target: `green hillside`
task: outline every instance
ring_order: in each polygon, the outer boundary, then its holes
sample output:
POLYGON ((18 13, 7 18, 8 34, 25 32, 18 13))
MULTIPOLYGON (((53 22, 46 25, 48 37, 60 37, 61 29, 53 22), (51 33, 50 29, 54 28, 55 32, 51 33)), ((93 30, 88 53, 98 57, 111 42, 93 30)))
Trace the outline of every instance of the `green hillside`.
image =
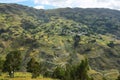
POLYGON ((76 64, 81 63, 79 62, 87 57, 91 68, 92 69, 103 74, 108 72, 105 71, 109 71, 119 73, 115 70, 120 71, 120 11, 107 9, 93 9, 71 8, 64 8, 49 10, 38 10, 31 7, 24 6, 16 4, 0 4, 0 58, 5 61, 5 57, 9 51, 14 50, 20 50, 22 53, 22 58, 21 71, 26 71, 26 66, 29 61, 31 58, 35 58, 37 61, 41 63, 43 67, 47 68, 47 71, 51 71, 55 69, 58 65, 64 67, 69 64, 75 65, 76 64))

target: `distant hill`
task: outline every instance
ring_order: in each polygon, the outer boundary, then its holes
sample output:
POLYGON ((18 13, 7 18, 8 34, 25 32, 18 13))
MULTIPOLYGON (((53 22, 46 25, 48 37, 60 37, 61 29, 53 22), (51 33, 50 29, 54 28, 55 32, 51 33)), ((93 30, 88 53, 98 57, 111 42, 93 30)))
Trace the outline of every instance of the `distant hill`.
POLYGON ((9 51, 17 49, 17 50, 21 50, 23 59, 21 67, 22 66, 24 66, 20 69, 23 71, 27 70, 25 68, 27 63, 30 59, 31 57, 35 57, 37 61, 42 63, 45 68, 46 66, 50 70, 54 69, 57 65, 60 65, 64 67, 68 64, 72 64, 73 65, 78 63, 83 59, 86 57, 89 59, 89 64, 91 68, 98 71, 105 70, 115 69, 120 70, 120 11, 107 9, 96 9, 98 8, 93 9, 71 8, 64 8, 49 10, 38 10, 31 7, 24 6, 16 4, 2 4, 1 2, 0 7, 0 57, 4 60, 6 55, 9 51))
POLYGON ((59 9, 51 10, 46 11, 50 14, 48 15, 53 15, 54 17, 54 15, 66 18, 67 19, 75 21, 79 23, 82 23, 88 26, 90 30, 91 31, 98 34, 104 34, 109 33, 114 35, 118 37, 120 37, 119 34, 120 34, 119 30, 120 30, 119 24, 120 20, 120 11, 107 9, 101 8, 92 8, 94 9, 90 8, 85 9, 79 8, 63 8, 59 9))

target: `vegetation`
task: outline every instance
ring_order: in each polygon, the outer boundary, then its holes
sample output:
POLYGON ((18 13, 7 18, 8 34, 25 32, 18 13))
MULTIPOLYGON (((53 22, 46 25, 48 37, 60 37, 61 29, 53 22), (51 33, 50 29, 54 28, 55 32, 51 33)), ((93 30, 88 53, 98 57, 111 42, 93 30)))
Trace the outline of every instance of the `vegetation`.
POLYGON ((53 78, 57 78, 63 80, 93 80, 93 78, 91 78, 88 76, 88 72, 89 68, 87 58, 86 60, 82 60, 80 64, 76 66, 66 66, 66 69, 58 67, 57 67, 53 73, 53 78))
POLYGON ((2 71, 4 62, 3 59, 2 61, 0 57, 0 77, 2 75, 2 71))
POLYGON ((6 61, 4 63, 3 68, 4 66, 3 71, 5 72, 9 72, 9 75, 12 79, 14 77, 14 73, 15 71, 20 69, 21 61, 21 53, 18 51, 11 51, 11 52, 7 54, 6 59, 6 61))
POLYGON ((3 73, 1 77, 0 75, 0 80, 14 80, 12 79, 17 80, 53 80, 55 79, 49 78, 45 78, 42 76, 40 76, 35 79, 36 78, 31 78, 32 74, 31 76, 31 73, 25 72, 15 72, 14 78, 9 78, 9 77, 7 73, 3 73))
POLYGON ((115 80, 120 80, 120 74, 117 79, 115 80))
POLYGON ((112 41, 106 45, 108 45, 108 46, 113 48, 114 46, 114 42, 112 41))
MULTIPOLYGON (((42 67, 39 65, 42 70, 42 72, 40 69, 40 73, 48 75, 52 73, 56 67, 56 66, 60 66, 73 69, 74 69, 72 66, 77 65, 84 57, 85 55, 88 59, 88 63, 90 66, 90 68, 95 70, 96 72, 94 76, 103 74, 105 73, 101 71, 107 70, 109 73, 106 75, 114 74, 115 77, 118 73, 117 72, 113 73, 114 72, 110 71, 114 69, 118 71, 120 70, 120 37, 120 22, 119 17, 120 15, 120 11, 107 9, 92 9, 70 8, 64 8, 49 10, 39 10, 29 7, 16 4, 4 4, 0 3, 0 60, 0 67, 4 69, 5 64, 4 66, 2 63, 6 64, 11 64, 6 62, 8 59, 8 61, 12 60, 13 59, 8 58, 7 59, 8 53, 12 53, 9 51, 17 50, 21 52, 22 59, 21 64, 19 71, 26 71, 27 66, 28 62, 30 64, 34 64, 36 66, 31 66, 27 70, 32 73, 36 73, 38 77, 39 70, 38 69, 38 63, 42 63, 42 67), (34 63, 29 62, 30 60, 33 56, 35 59, 35 61, 32 62, 34 63), (33 67, 35 68, 35 72, 31 71, 29 71, 33 67), (73 65, 68 67, 66 67, 67 63, 73 65), (99 73, 101 74, 97 74, 97 72, 99 73)), ((67 73, 60 72, 64 70, 60 69, 61 70, 56 73, 60 73, 60 75, 55 75, 54 73, 54 77, 57 76, 62 76, 66 73, 70 76, 69 71, 68 69, 68 73, 67 73)), ((6 65, 7 69, 4 71, 11 72, 12 70, 9 71, 8 68, 9 65, 6 65)), ((19 66, 17 64, 14 69, 18 71, 17 67, 19 66)), ((13 58, 14 61, 17 58, 13 58)))
POLYGON ((65 69, 58 66, 54 71, 52 75, 53 78, 64 80, 65 74, 65 69))
POLYGON ((74 48, 78 47, 80 39, 80 36, 79 35, 75 35, 73 39, 74 41, 74 48))
POLYGON ((32 73, 32 78, 35 78, 39 76, 41 68, 40 70, 40 64, 38 62, 37 63, 33 57, 28 63, 27 66, 27 71, 32 73))

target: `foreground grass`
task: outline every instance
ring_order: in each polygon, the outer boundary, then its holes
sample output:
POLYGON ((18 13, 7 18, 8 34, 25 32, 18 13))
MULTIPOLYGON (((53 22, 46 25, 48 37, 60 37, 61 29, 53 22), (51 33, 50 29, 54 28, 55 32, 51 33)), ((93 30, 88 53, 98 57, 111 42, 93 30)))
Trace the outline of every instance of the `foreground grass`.
MULTIPOLYGON (((9 73, 2 73, 1 77, 0 75, 0 80, 58 80, 56 79, 48 78, 44 78, 41 74, 39 77, 32 79, 31 76, 32 76, 31 73, 25 72, 15 72, 15 77, 14 78, 10 78, 8 74, 9 73)), ((94 70, 91 70, 87 73, 95 79, 93 80, 103 80, 103 76, 106 80, 116 80, 119 74, 119 71, 117 70, 112 69, 112 70, 105 71, 99 72, 98 72, 94 70)))
POLYGON ((31 73, 25 72, 17 72, 16 71, 15 76, 14 78, 10 78, 8 74, 9 73, 4 73, 0 76, 0 80, 55 80, 50 78, 45 78, 42 76, 36 77, 38 78, 32 79, 31 76, 32 76, 31 73))

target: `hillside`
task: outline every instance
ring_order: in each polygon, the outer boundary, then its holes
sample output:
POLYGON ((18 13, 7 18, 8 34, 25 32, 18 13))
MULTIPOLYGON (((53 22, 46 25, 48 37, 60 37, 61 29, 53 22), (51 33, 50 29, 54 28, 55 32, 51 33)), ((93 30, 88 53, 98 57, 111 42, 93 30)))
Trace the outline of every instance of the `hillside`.
POLYGON ((22 53, 22 65, 21 71, 25 71, 27 69, 25 69, 27 62, 31 59, 29 58, 33 57, 39 62, 41 62, 44 67, 49 68, 48 72, 49 71, 53 70, 57 65, 59 65, 63 67, 68 64, 76 64, 86 57, 89 59, 89 64, 91 68, 97 71, 116 69, 116 70, 120 71, 120 11, 107 9, 92 9, 70 8, 64 8, 49 10, 39 10, 29 7, 16 4, 0 4, 0 57, 4 60, 7 53, 12 50, 20 50, 22 53))

